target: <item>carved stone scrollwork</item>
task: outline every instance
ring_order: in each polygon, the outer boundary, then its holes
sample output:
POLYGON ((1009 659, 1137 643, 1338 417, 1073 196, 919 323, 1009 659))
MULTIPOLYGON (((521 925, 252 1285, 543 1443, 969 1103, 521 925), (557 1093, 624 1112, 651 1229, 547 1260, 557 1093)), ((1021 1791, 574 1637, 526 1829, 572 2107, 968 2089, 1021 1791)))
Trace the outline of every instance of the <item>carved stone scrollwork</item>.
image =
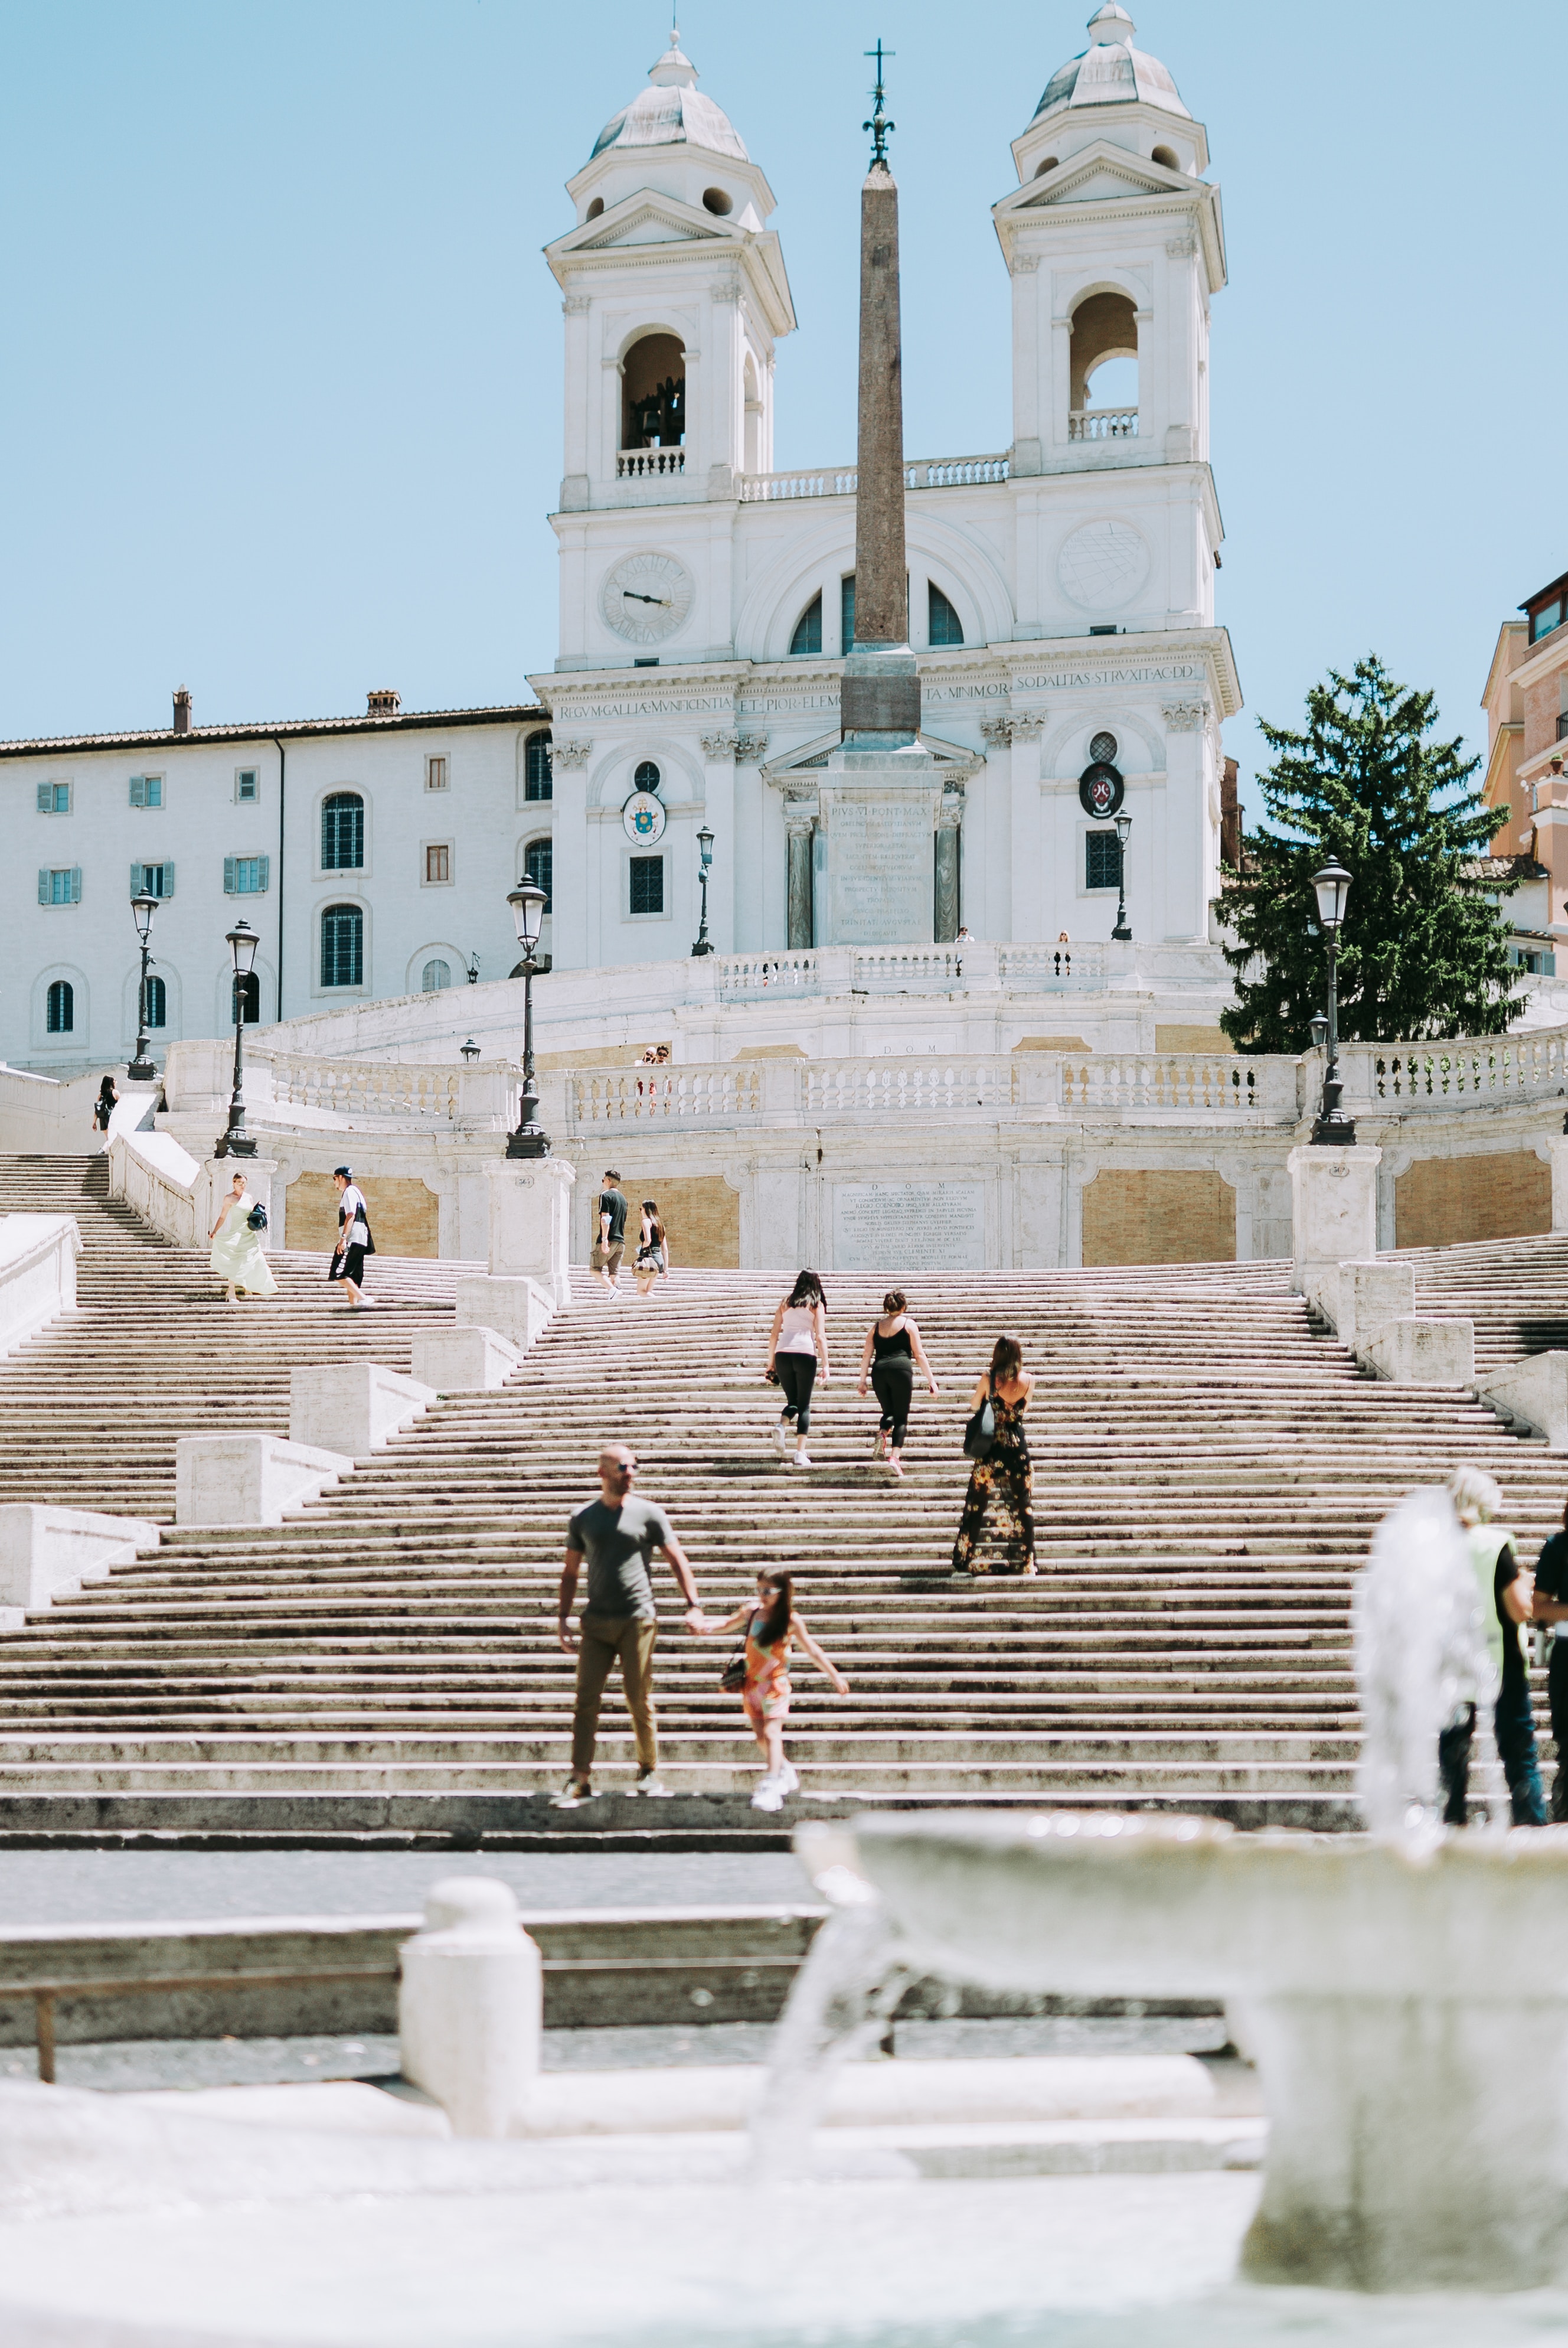
POLYGON ((1191 259, 1197 250, 1195 235, 1189 227, 1179 236, 1167 241, 1165 246, 1166 256, 1173 260, 1191 259))
POLYGON ((737 764, 760 764, 765 756, 770 737, 764 734, 741 732, 736 737, 734 755, 737 764))
POLYGON ((591 741, 588 739, 556 739, 551 745, 551 767, 554 771, 579 768, 586 765, 591 753, 591 741))
POLYGON ((815 827, 819 808, 816 800, 793 797, 784 799, 784 813, 786 833, 792 836, 810 836, 815 827))
POLYGON ((965 795, 963 786, 947 787, 938 806, 935 819, 937 830, 955 830, 961 827, 965 810, 965 795))
POLYGON ((1009 747, 1013 737, 1014 722, 1009 716, 982 720, 980 729, 984 739, 994 750, 1009 747))
POLYGON ((1207 717, 1207 704, 1200 700, 1162 705, 1162 713, 1167 731, 1174 733, 1201 731, 1207 717))
POLYGON ((718 731, 702 734, 700 737, 704 757, 711 762, 719 762, 735 757, 740 737, 733 731, 718 731))
POLYGON ((1010 722, 1013 742, 1038 739, 1043 732, 1045 720, 1042 716, 1031 714, 1014 715, 1010 722))
POLYGON ((1040 265, 1040 255, 1033 253, 1022 252, 1014 254, 1010 263, 1011 274, 1025 275, 1036 273, 1040 265))
POLYGON ((568 294, 562 300, 561 308, 563 315, 570 316, 586 314, 591 307, 590 296, 580 294, 568 294))

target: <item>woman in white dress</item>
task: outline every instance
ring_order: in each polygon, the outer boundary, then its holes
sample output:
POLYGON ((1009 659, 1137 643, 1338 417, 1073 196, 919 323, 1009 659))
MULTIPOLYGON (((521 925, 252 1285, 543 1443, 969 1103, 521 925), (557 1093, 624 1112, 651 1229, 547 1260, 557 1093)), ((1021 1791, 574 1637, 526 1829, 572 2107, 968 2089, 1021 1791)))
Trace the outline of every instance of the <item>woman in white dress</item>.
POLYGON ((237 1291, 267 1297, 277 1295, 278 1288, 262 1248, 261 1231, 251 1227, 249 1219, 255 1203, 249 1193, 243 1171, 235 1173, 231 1193, 225 1201, 210 1233, 210 1268, 226 1288, 226 1301, 234 1302, 237 1291))

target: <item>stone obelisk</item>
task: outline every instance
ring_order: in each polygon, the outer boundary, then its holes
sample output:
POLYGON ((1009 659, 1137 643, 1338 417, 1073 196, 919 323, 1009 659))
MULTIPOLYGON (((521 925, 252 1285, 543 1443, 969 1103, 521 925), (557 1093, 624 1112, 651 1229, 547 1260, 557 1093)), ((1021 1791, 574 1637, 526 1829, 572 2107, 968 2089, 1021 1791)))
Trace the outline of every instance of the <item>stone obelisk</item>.
POLYGON ((861 192, 860 281, 855 644, 845 648, 840 726, 845 737, 866 747, 913 743, 920 727, 920 687, 908 635, 902 402, 898 190, 888 163, 882 52, 878 42, 873 117, 864 127, 873 134, 873 156, 861 192))
POLYGON ((871 164, 861 194, 861 284, 854 645, 845 647, 841 688, 841 740, 823 768, 817 792, 825 892, 813 910, 816 942, 830 946, 931 943, 943 919, 936 861, 941 781, 935 758, 920 743, 921 686, 908 637, 902 412, 897 189, 887 162, 881 46, 878 43, 871 164))

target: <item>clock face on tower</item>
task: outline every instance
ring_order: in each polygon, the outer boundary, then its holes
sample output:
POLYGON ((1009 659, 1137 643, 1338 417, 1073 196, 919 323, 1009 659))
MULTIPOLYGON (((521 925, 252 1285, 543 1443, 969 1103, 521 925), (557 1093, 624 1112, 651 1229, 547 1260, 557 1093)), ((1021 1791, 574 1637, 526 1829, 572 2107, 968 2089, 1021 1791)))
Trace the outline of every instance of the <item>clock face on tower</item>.
POLYGON ((641 644, 654 644, 676 633, 690 613, 694 595, 693 580, 677 559, 656 551, 641 551, 624 557, 609 572, 601 592, 601 612, 610 628, 627 642, 641 644))

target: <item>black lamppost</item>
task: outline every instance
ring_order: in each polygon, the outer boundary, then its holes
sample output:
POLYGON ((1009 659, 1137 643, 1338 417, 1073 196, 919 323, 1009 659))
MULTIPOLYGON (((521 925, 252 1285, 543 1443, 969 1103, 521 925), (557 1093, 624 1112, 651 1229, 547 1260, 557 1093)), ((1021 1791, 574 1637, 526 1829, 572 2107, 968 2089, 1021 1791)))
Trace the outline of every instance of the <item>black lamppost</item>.
POLYGON ((470 1065, 479 1056, 481 1048, 471 1036, 459 1046, 460 1053, 466 1066, 470 1065))
POLYGON ((1127 922, 1125 890, 1125 870, 1126 850, 1132 826, 1132 818, 1122 812, 1115 817, 1115 826, 1119 845, 1119 901, 1117 921, 1112 934, 1115 941, 1130 942, 1132 934, 1127 922))
POLYGON ((700 877, 702 894, 699 934, 692 949, 692 957, 709 955, 713 950, 708 933, 707 902, 709 872, 712 866, 714 835, 705 825, 697 834, 700 854, 700 877))
POLYGON ((149 931, 159 901, 144 890, 131 900, 131 908, 140 947, 140 972, 138 1017, 138 1030, 134 1060, 128 1065, 128 1076, 132 1081, 149 1082, 156 1078, 157 1071, 149 1051, 148 1017, 148 975, 150 959, 149 948, 149 931))
POLYGON ((258 1143, 245 1132, 245 1110, 242 1087, 242 1033, 248 989, 246 983, 251 973, 260 942, 259 936, 241 917, 225 936, 231 952, 233 969, 233 1003, 235 1031, 232 1089, 226 1130, 215 1142, 215 1155, 220 1158, 232 1155, 255 1156, 258 1143))
POLYGON ((545 891, 531 880, 524 880, 507 896, 522 955, 525 994, 524 1087, 518 1129, 508 1136, 506 1156, 509 1159, 536 1159, 550 1154, 549 1138, 538 1122, 538 1101, 534 1060, 531 999, 532 982, 537 971, 537 951, 548 901, 545 891))
POLYGON ((1355 1123, 1341 1111, 1343 1086, 1337 1066, 1337 939, 1344 919, 1352 876, 1333 858, 1313 876, 1320 927, 1327 942, 1327 1007, 1325 1026, 1327 1054, 1320 1110, 1310 1138, 1314 1144, 1343 1148, 1356 1145, 1355 1123))

